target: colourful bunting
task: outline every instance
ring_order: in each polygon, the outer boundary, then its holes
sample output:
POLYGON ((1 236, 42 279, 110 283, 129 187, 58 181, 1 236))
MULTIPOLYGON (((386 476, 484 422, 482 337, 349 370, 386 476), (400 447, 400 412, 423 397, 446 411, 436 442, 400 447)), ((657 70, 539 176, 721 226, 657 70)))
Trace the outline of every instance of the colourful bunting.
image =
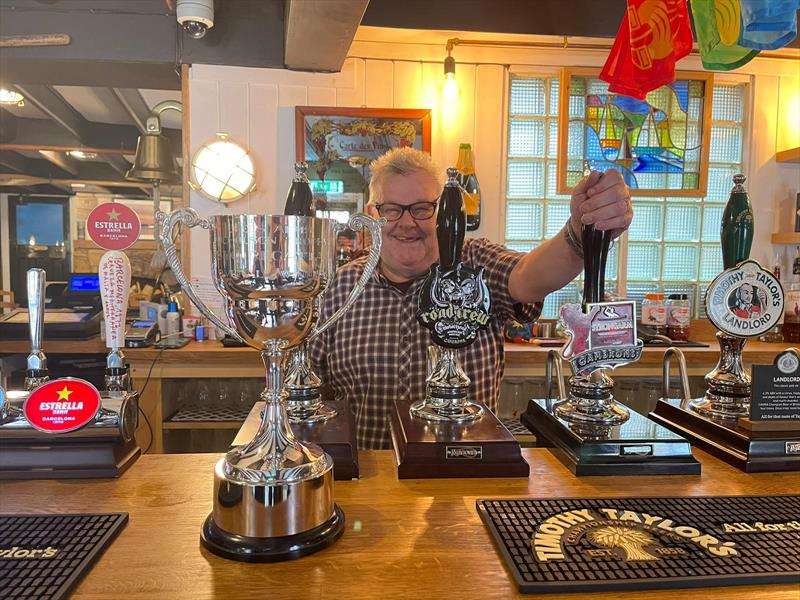
POLYGON ((608 58, 599 77, 609 83, 609 91, 643 99, 649 91, 656 89, 675 80, 675 63, 691 51, 693 41, 686 0, 627 0, 627 10, 608 58))
POLYGON ((739 0, 741 7, 741 20, 742 24, 740 36, 738 41, 741 46, 760 50, 774 50, 784 47, 797 36, 797 11, 800 7, 800 0, 739 0))
POLYGON ((703 66, 707 69, 725 71, 735 69, 744 65, 757 55, 759 51, 748 48, 744 48, 738 44, 741 20, 739 0, 691 0, 691 8, 703 66))

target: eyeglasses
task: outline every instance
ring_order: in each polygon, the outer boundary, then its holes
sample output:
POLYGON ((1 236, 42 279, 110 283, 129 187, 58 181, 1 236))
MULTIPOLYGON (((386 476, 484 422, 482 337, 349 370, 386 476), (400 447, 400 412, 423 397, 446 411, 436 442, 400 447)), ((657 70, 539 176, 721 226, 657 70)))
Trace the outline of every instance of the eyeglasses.
POLYGON ((429 220, 434 214, 437 206, 437 202, 419 202, 406 206, 390 203, 376 205, 376 209, 381 217, 385 218, 389 222, 399 221, 407 210, 414 220, 429 220))

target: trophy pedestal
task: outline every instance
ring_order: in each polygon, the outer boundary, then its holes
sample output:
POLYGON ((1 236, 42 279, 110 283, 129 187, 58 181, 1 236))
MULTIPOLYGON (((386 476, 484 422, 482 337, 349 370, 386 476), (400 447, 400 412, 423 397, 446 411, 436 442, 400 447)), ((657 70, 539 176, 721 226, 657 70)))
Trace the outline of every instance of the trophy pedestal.
POLYGON ((537 437, 537 446, 549 447, 555 456, 577 476, 594 475, 692 475, 700 474, 700 463, 693 457, 689 442, 685 439, 630 409, 630 418, 620 425, 599 428, 573 424, 558 417, 554 409, 556 402, 542 399, 531 399, 525 412, 521 416, 521 422, 537 437))
MULTIPOLYGON (((326 404, 338 412, 336 417, 322 421, 294 423, 291 424, 292 431, 299 440, 316 444, 332 457, 334 462, 334 480, 346 480, 359 479, 359 470, 355 423, 347 400, 336 401, 327 399, 326 404)), ((256 402, 231 445, 242 445, 253 439, 261 421, 261 413, 264 408, 264 402, 256 402)))
POLYGON ((320 550, 334 543, 342 534, 344 527, 344 514, 336 505, 334 515, 323 524, 311 530, 293 535, 270 538, 249 537, 230 533, 217 526, 210 514, 203 525, 201 536, 201 544, 213 553, 228 559, 244 562, 278 562, 302 557, 320 550))
MULTIPOLYGON (((216 464, 214 479, 214 504, 212 514, 207 517, 201 533, 201 544, 213 553, 228 559, 246 562, 276 562, 294 559, 316 552, 332 544, 342 535, 344 528, 344 513, 333 502, 333 474, 330 466, 318 475, 307 480, 264 482, 241 482, 228 479, 226 458, 216 464)), ((316 459, 322 455, 322 450, 313 446, 306 446, 306 451, 316 459)))
POLYGON ((390 427, 398 468, 398 479, 450 478, 529 477, 529 466, 522 456, 519 443, 491 411, 484 407, 482 417, 465 423, 436 422, 410 416, 410 402, 395 402, 391 416, 390 427))
POLYGON ((763 472, 800 470, 800 429, 788 423, 785 430, 775 429, 780 424, 774 422, 763 428, 757 423, 745 419, 733 420, 711 420, 688 408, 680 408, 681 401, 676 399, 661 399, 657 404, 650 417, 657 422, 690 440, 692 444, 728 463, 746 472, 763 472))

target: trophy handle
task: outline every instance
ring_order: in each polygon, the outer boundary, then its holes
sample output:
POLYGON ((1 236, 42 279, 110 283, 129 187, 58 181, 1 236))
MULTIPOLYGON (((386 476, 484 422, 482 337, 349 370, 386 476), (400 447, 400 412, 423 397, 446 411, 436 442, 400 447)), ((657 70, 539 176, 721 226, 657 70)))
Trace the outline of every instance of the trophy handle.
POLYGON ((325 331, 345 313, 360 296, 378 264, 382 242, 381 237, 381 228, 387 222, 382 218, 376 220, 365 214, 360 213, 351 216, 347 226, 354 231, 360 230, 366 225, 372 237, 372 245, 368 259, 363 272, 347 298, 343 305, 324 322, 315 326, 306 338, 307 342, 312 340, 325 331))
POLYGON ((199 226, 205 229, 210 229, 210 222, 206 219, 202 219, 194 209, 187 207, 172 212, 163 219, 160 235, 160 240, 165 252, 168 263, 183 291, 202 314, 223 331, 235 339, 244 342, 235 330, 216 316, 197 295, 187 279, 177 256, 177 249, 173 241, 173 230, 179 222, 190 228, 199 226))

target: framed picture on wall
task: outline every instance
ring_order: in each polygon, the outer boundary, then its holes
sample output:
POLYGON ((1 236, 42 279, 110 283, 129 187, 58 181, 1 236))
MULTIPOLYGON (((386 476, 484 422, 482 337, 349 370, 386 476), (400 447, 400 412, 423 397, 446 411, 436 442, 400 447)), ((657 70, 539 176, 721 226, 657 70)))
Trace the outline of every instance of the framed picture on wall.
POLYGON ((607 83, 599 79, 599 70, 584 68, 563 68, 559 85, 559 123, 558 192, 567 195, 583 176, 586 168, 602 171, 611 167, 620 171, 634 196, 702 197, 706 196, 713 86, 713 74, 704 72, 678 72, 674 82, 648 93, 644 101, 609 92, 607 83))
POLYGON ((308 175, 318 210, 327 211, 332 218, 345 221, 351 213, 363 211, 368 199, 369 163, 392 148, 406 146, 429 152, 431 147, 431 111, 427 109, 383 109, 298 106, 296 110, 296 160, 308 162, 308 175))

